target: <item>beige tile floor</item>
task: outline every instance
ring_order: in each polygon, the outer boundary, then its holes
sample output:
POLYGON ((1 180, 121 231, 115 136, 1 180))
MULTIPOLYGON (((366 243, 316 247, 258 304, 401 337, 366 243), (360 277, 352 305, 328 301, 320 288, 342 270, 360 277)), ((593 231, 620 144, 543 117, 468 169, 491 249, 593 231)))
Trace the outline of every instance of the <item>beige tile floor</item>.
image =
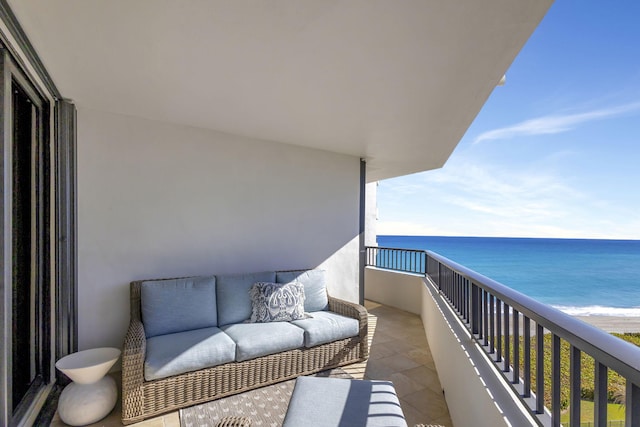
MULTIPOLYGON (((425 424, 439 425, 445 427, 453 427, 421 321, 419 316, 387 306, 367 301, 366 306, 370 314, 369 324, 370 356, 366 362, 350 365, 342 368, 355 378, 362 379, 381 379, 393 381, 401 403, 408 425, 425 424)), ((133 425, 137 427, 180 427, 178 411, 166 415, 147 420, 133 425)), ((119 401, 113 411, 104 419, 90 427, 111 427, 122 426, 120 420, 121 410, 119 401)), ((55 427, 66 426, 56 414, 50 426, 55 427)), ((119 382, 119 374, 114 374, 115 379, 119 382)))
POLYGON ((370 314, 371 334, 370 356, 366 363, 364 379, 385 379, 393 382, 409 427, 420 423, 453 427, 433 360, 420 317, 414 314, 386 306, 367 301, 366 306, 370 314))

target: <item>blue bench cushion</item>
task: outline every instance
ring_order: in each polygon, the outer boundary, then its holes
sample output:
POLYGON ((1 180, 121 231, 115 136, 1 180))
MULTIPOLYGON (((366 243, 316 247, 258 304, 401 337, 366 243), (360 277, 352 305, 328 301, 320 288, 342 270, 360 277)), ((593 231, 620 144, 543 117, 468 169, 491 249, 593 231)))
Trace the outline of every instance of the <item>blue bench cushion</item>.
POLYGON ((390 381, 373 381, 312 377, 298 377, 282 427, 378 427, 382 426, 391 427, 408 427, 393 385, 390 381))
POLYGON ((260 273, 226 275, 220 275, 216 276, 218 323, 220 325, 225 325, 243 322, 251 317, 252 307, 249 292, 253 284, 259 282, 275 282, 275 272, 260 272, 260 273))
POLYGON ((212 327, 171 334, 158 336, 147 339, 146 348, 146 355, 144 367, 144 374, 147 381, 171 376, 231 362, 235 359, 236 346, 233 340, 217 327, 212 327))
POLYGON ((213 327, 218 325, 216 305, 216 280, 214 276, 152 281, 146 281, 141 284, 141 300, 142 320, 144 325, 146 337, 151 337, 202 328, 213 327))
POLYGON ((240 362, 258 357, 293 349, 304 347, 304 331, 300 328, 288 322, 272 322, 270 323, 244 323, 222 326, 221 329, 232 338, 236 345, 236 361, 240 362))
POLYGON ((359 331, 359 324, 358 320, 330 312, 326 311, 310 312, 311 318, 293 321, 292 323, 304 330, 304 344, 307 348, 358 335, 359 331))
POLYGON ((314 269, 314 270, 279 272, 276 273, 276 282, 281 283, 298 282, 303 284, 305 291, 305 301, 304 308, 305 312, 310 312, 328 310, 328 297, 326 287, 325 270, 314 269))

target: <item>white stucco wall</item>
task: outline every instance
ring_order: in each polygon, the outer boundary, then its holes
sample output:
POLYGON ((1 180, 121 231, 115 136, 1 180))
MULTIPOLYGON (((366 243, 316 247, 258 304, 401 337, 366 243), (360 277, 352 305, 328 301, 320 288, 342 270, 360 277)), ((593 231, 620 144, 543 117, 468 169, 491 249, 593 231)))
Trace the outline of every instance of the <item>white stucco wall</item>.
POLYGON ((374 301, 416 314, 420 315, 422 311, 422 295, 423 277, 397 272, 387 271, 371 268, 365 268, 365 299, 374 301))
POLYGON ((475 365, 469 354, 464 351, 458 339, 471 343, 471 339, 462 334, 457 337, 453 333, 452 327, 443 316, 427 285, 422 286, 422 318, 425 331, 441 384, 443 388, 452 421, 456 427, 485 427, 504 426, 508 425, 502 413, 495 405, 491 395, 487 391, 486 385, 480 377, 475 365))
POLYGON ((329 293, 356 302, 358 297, 359 158, 275 143, 252 140, 219 133, 90 110, 79 106, 78 111, 78 219, 79 349, 101 346, 120 347, 129 321, 129 282, 137 279, 319 267, 327 269, 329 293))
POLYGON ((366 184, 365 196, 365 246, 377 246, 377 219, 378 214, 377 199, 377 192, 378 182, 373 182, 366 184))

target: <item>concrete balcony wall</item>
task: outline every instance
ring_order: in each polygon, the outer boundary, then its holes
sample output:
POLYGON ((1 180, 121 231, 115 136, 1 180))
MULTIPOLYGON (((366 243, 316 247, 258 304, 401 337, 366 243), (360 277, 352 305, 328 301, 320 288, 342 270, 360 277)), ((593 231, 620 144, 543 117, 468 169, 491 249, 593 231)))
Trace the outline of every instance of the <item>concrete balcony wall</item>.
POLYGON ((493 398, 487 385, 487 381, 483 380, 477 368, 478 361, 473 359, 479 355, 464 349, 465 345, 471 347, 475 345, 462 328, 456 328, 454 315, 447 319, 442 310, 447 308, 438 304, 438 299, 442 300, 436 291, 429 288, 427 284, 423 282, 422 290, 422 309, 421 316, 434 361, 436 365, 440 381, 442 385, 452 421, 455 427, 508 426, 503 411, 493 398))
POLYGON ((422 291, 423 279, 421 276, 372 268, 365 268, 365 298, 372 301, 378 302, 416 314, 420 315, 422 311, 422 291))

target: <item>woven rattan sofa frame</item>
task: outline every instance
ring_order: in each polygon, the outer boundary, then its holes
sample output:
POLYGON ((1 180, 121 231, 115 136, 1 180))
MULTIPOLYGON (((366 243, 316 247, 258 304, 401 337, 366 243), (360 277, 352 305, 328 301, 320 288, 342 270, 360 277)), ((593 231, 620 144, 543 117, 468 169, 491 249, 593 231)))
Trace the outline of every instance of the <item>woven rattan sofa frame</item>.
POLYGON ((368 356, 367 334, 368 330, 367 310, 360 305, 345 301, 329 296, 329 310, 338 314, 357 319, 359 323, 359 335, 354 337, 325 344, 310 348, 300 348, 241 362, 235 362, 152 381, 144 381, 144 365, 146 346, 144 327, 141 318, 141 309, 140 298, 142 281, 135 281, 130 284, 131 314, 130 324, 124 342, 122 356, 122 422, 126 425, 165 413, 301 376, 340 366, 365 360, 368 356))

